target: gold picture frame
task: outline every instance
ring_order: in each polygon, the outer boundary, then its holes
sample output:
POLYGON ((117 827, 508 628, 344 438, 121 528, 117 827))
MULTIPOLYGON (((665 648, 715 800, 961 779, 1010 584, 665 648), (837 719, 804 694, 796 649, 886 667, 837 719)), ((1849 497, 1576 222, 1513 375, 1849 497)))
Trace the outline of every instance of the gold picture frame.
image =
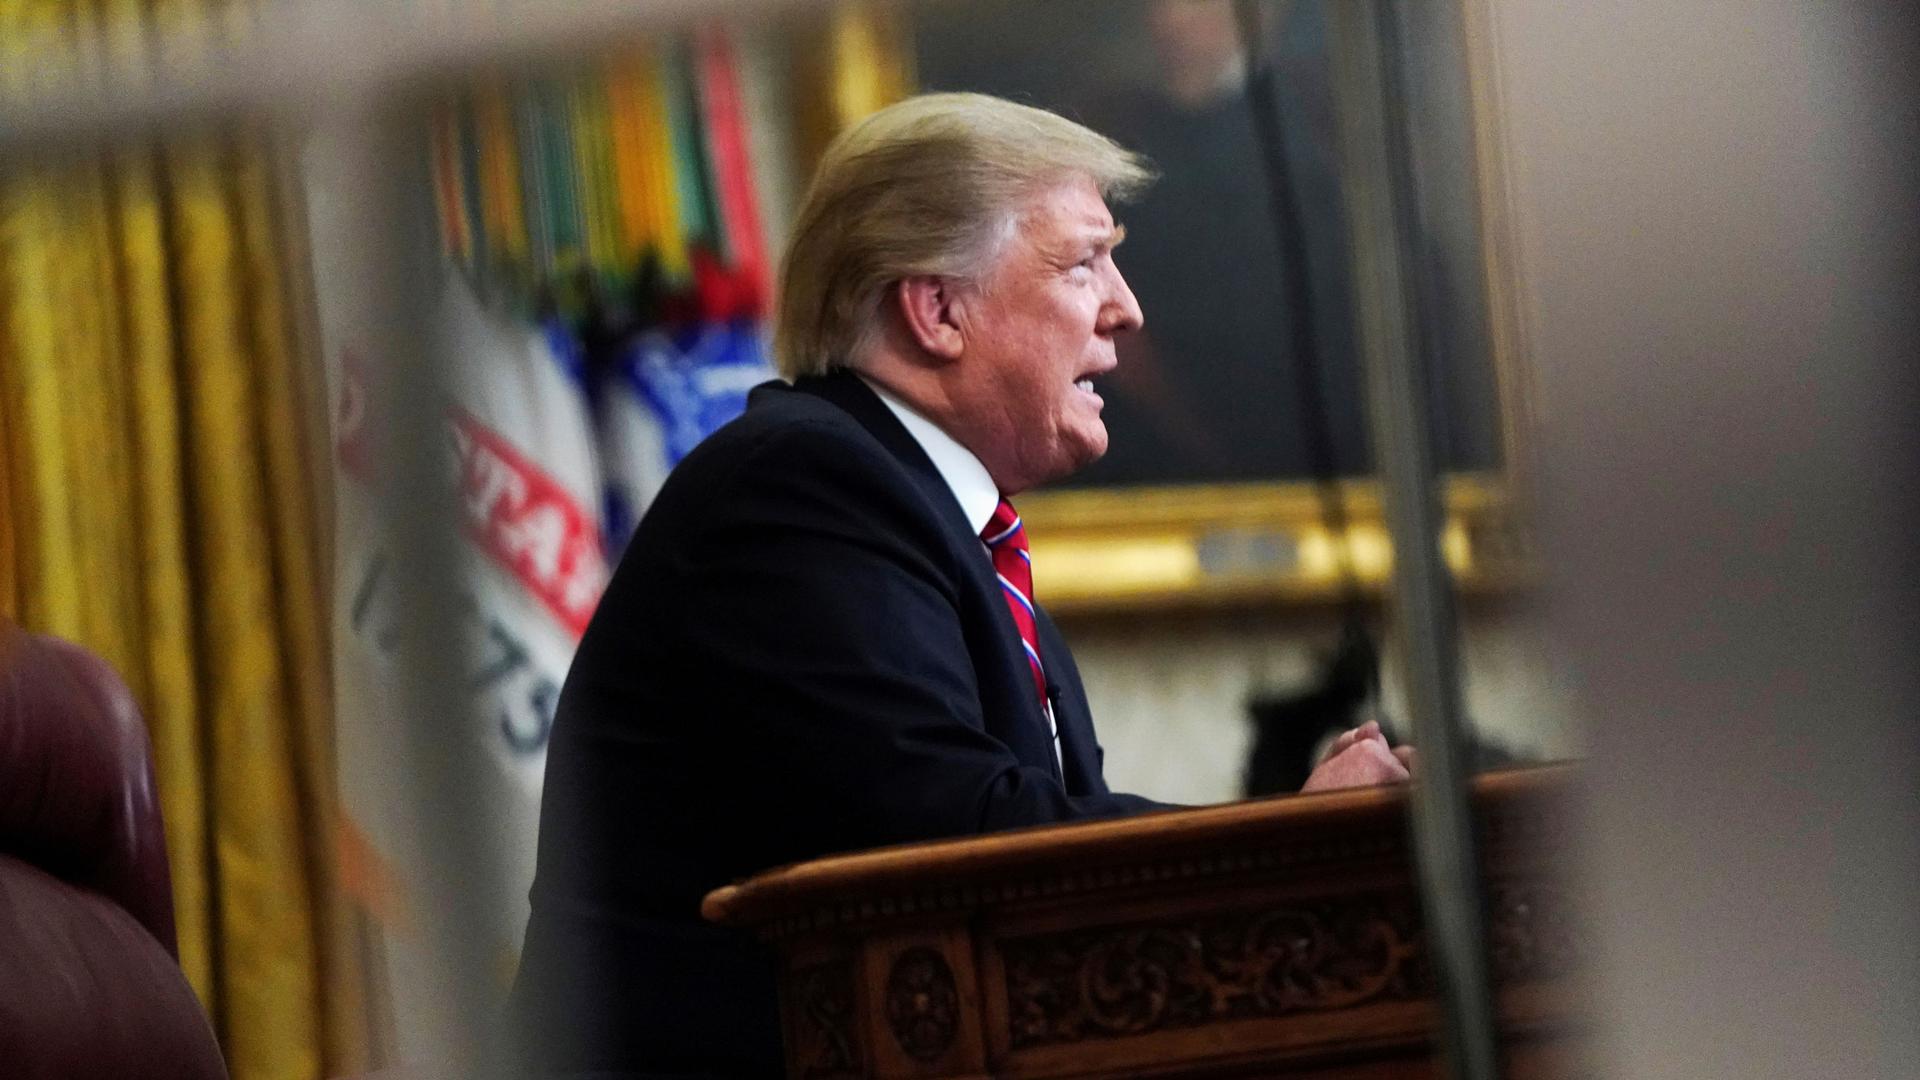
MULTIPOLYGON (((1324 521, 1321 495, 1312 481, 1293 481, 1040 491, 1021 498, 1036 563, 1045 568, 1042 584, 1049 609, 1062 616, 1215 606, 1326 604, 1344 595, 1339 545, 1343 544, 1362 589, 1375 594, 1386 588, 1393 554, 1376 480, 1339 481, 1347 519, 1345 536, 1333 536, 1324 521)), ((1447 9, 1458 20, 1467 104, 1470 165, 1476 202, 1479 270, 1498 419, 1501 469, 1444 477, 1442 553, 1463 593, 1501 593, 1523 588, 1535 578, 1537 566, 1523 508, 1533 396, 1524 368, 1524 332, 1510 214, 1497 73, 1492 65, 1490 0, 1462 0, 1447 9)))
MULTIPOLYGON (((1340 546, 1343 542, 1362 590, 1375 594, 1387 585, 1393 551, 1376 481, 1341 481, 1349 521, 1343 536, 1335 536, 1322 519, 1319 495, 1310 483, 1188 485, 1113 491, 1087 490, 1030 494, 1020 501, 1048 610, 1061 615, 1246 604, 1323 604, 1343 597, 1340 546)), ((1510 484, 1502 474, 1465 474, 1448 477, 1444 485, 1445 523, 1440 540, 1444 557, 1463 591, 1504 592, 1525 585, 1532 577, 1531 545, 1514 507, 1510 484)))

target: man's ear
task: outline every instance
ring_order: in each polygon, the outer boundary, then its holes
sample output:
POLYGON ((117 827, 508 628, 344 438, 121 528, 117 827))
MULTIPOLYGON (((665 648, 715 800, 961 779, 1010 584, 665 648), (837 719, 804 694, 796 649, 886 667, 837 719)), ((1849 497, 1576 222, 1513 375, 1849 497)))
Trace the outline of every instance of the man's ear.
POLYGON ((922 351, 938 359, 949 361, 958 359, 964 347, 964 335, 960 328, 954 303, 956 296, 952 283, 938 276, 920 275, 902 279, 893 288, 905 329, 922 351))

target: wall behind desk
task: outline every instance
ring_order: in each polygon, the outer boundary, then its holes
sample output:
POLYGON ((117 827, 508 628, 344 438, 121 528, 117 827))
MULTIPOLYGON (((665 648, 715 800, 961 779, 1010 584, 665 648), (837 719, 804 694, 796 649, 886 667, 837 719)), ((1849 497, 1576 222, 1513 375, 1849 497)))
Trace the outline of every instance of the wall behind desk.
MULTIPOLYGON (((1106 775, 1113 788, 1180 803, 1201 804, 1237 799, 1253 731, 1246 706, 1252 696, 1300 692, 1318 679, 1319 660, 1339 638, 1339 620, 1328 611, 1188 613, 1075 619, 1063 625, 1085 683, 1106 756, 1106 775)), ((1528 760, 1576 757, 1581 745, 1571 717, 1568 688, 1530 614, 1516 603, 1500 601, 1469 605, 1463 615, 1462 643, 1468 711, 1479 735, 1528 760)), ((1391 671, 1390 649, 1384 703, 1387 716, 1407 726, 1407 714, 1391 671)))

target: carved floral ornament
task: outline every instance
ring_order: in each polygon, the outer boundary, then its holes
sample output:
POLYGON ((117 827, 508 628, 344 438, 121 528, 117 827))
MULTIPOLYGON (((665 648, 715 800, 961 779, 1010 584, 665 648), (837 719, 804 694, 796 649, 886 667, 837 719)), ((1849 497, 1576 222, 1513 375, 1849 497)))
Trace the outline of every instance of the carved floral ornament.
POLYGON ((853 1027, 855 1001, 854 981, 850 963, 844 960, 810 965, 797 971, 792 985, 797 1006, 791 1030, 793 1060, 799 1063, 803 1080, 836 1080, 863 1075, 862 1063, 853 1027))
POLYGON ((886 1018, 893 1036, 903 1051, 916 1060, 930 1062, 939 1060, 955 1042, 960 1018, 960 1004, 955 978, 947 960, 936 950, 925 946, 907 949, 895 960, 889 976, 885 998, 886 1018))
POLYGON ((1414 942, 1414 915, 1408 902, 1381 896, 1358 903, 1346 901, 1263 909, 1067 933, 1006 942, 1005 950, 1011 1043, 1015 1049, 1314 1010, 1342 1008, 1380 997, 1417 998, 1428 984, 1414 942))
MULTIPOLYGON (((1344 1009, 1376 1001, 1413 1001, 1432 995, 1433 981, 1411 897, 1380 894, 1169 919, 1009 940, 1003 946, 1011 1046, 1015 1049, 1135 1035, 1223 1022, 1344 1009)), ((1503 883, 1493 888, 1491 941, 1496 979, 1506 985, 1559 975, 1577 966, 1586 953, 1585 940, 1560 891, 1543 883, 1503 883)))

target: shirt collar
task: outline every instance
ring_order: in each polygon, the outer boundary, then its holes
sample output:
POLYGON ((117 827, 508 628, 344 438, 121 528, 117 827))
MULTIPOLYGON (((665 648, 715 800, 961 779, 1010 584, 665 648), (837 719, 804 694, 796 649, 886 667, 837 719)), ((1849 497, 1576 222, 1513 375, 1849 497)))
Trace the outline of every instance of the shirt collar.
POLYGON ((861 379, 901 422, 932 462, 951 491, 969 524, 977 535, 985 529, 1000 501, 1000 493, 986 468, 973 453, 935 424, 882 386, 862 375, 861 379))

